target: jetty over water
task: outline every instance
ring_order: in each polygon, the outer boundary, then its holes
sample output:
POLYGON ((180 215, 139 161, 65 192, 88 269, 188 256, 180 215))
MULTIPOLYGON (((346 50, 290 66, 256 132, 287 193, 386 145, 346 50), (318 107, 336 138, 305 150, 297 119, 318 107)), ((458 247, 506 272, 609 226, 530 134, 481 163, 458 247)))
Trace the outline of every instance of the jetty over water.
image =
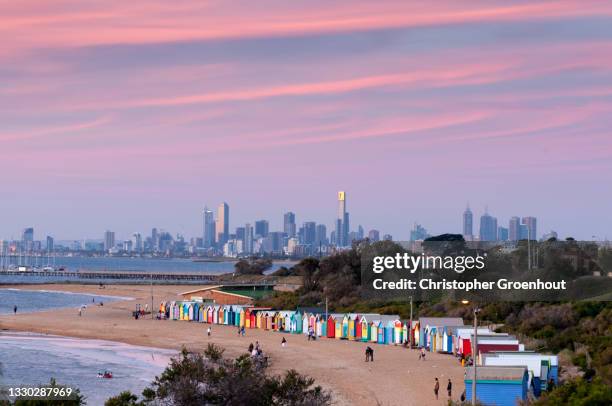
MULTIPOLYGON (((208 284, 215 285, 220 283, 220 275, 214 275, 202 273, 182 273, 168 272, 164 273, 156 272, 134 271, 122 270, 124 271, 91 271, 87 270, 71 271, 26 271, 4 270, 0 272, 0 283, 18 283, 22 282, 33 283, 40 281, 40 283, 71 281, 81 283, 147 283, 161 284, 166 283, 171 284, 175 283, 180 284, 208 284)), ((258 288, 274 287, 275 282, 271 281, 251 282, 234 281, 224 278, 222 284, 225 286, 234 286, 258 288)))

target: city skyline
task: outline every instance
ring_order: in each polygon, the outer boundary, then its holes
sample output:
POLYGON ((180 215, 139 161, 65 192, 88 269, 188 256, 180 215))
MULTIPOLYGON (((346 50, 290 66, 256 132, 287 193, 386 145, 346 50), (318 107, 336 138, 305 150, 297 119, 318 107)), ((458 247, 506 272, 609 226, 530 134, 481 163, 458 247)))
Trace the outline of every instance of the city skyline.
MULTIPOLYGON (((230 207, 226 201, 218 205, 217 216, 205 205, 200 218, 201 229, 199 236, 197 233, 190 235, 178 230, 170 230, 169 235, 190 239, 201 239, 201 247, 206 248, 225 244, 230 236, 238 236, 245 241, 254 236, 266 237, 270 234, 283 234, 285 238, 295 238, 297 229, 308 229, 313 241, 320 241, 319 235, 327 235, 327 223, 308 219, 298 223, 296 213, 289 211, 282 214, 282 226, 278 228, 271 227, 268 219, 262 218, 249 220, 245 223, 232 223, 230 219, 230 207)), ((459 231, 449 229, 438 232, 431 232, 416 220, 407 232, 408 238, 394 237, 394 241, 411 241, 424 239, 429 236, 447 233, 460 234, 468 241, 474 240, 489 241, 515 241, 527 238, 536 240, 550 235, 556 237, 560 235, 555 229, 540 230, 538 235, 538 218, 534 216, 512 216, 506 220, 491 214, 487 205, 476 223, 474 213, 468 203, 461 216, 461 223, 459 231)), ((337 196, 338 211, 337 218, 333 223, 329 240, 333 245, 342 247, 350 245, 351 239, 368 237, 375 240, 384 239, 392 239, 392 234, 382 231, 374 225, 366 229, 359 223, 351 229, 348 222, 347 195, 345 191, 338 191, 337 196), (343 236, 338 237, 339 230, 343 236)), ((20 241, 33 243, 35 227, 22 228, 20 241)), ((105 250, 115 242, 115 231, 111 231, 107 228, 102 239, 105 250)), ((59 241, 99 240, 95 237, 68 239, 50 236, 59 241)), ((129 239, 142 242, 141 230, 131 233, 129 239)), ((151 227, 154 241, 158 232, 168 233, 167 229, 155 227, 151 227)), ((564 237, 576 238, 573 234, 564 237)), ((0 240, 7 239, 0 234, 0 240)), ((20 240, 11 237, 9 241, 20 240)), ((116 241, 123 241, 120 237, 116 241)), ((47 235, 54 233, 41 233, 47 235)), ((606 236, 601 240, 607 240, 606 236)))
POLYGON ((478 219, 486 204, 500 221, 524 213, 540 219, 539 230, 555 229, 562 235, 584 239, 612 237, 609 185, 612 161, 612 4, 598 1, 441 1, 426 3, 399 1, 307 2, 209 3, 189 0, 176 4, 154 1, 141 8, 120 1, 74 3, 56 0, 42 4, 27 0, 2 4, 0 30, 6 40, 0 55, 0 133, 2 188, 0 203, 0 233, 16 237, 30 222, 39 230, 69 239, 109 228, 125 237, 154 225, 189 235, 201 235, 200 213, 206 203, 216 212, 218 202, 228 201, 237 224, 267 218, 271 229, 282 230, 282 214, 293 210, 301 220, 323 220, 331 233, 338 215, 327 199, 339 190, 349 191, 351 223, 375 227, 385 234, 407 238, 415 220, 433 233, 461 230, 456 209, 469 200, 478 219))

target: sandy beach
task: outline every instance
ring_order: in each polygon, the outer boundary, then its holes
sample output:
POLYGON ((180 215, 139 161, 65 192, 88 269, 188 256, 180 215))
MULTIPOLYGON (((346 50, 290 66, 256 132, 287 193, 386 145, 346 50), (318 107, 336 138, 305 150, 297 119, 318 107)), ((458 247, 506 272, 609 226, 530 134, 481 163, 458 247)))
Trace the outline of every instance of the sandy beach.
MULTIPOLYGON (((209 341, 226 348, 226 356, 236 356, 245 352, 249 344, 257 340, 271 360, 270 373, 280 373, 291 368, 315 378, 317 383, 333 392, 336 405, 443 405, 447 402, 446 385, 449 378, 453 381, 453 399, 458 400, 464 388, 463 371, 458 361, 453 356, 428 353, 426 361, 418 361, 418 351, 394 346, 372 344, 375 351, 375 363, 364 363, 364 352, 366 344, 325 338, 309 343, 304 335, 285 334, 255 329, 247 331, 246 337, 239 337, 235 327, 213 325, 212 337, 206 337, 207 324, 182 321, 163 321, 146 319, 134 320, 130 315, 136 303, 151 304, 151 288, 145 285, 127 286, 107 285, 105 290, 93 285, 31 285, 10 287, 31 290, 52 290, 115 296, 130 297, 135 299, 114 302, 99 306, 89 306, 82 317, 78 316, 76 309, 66 309, 35 313, 0 316, 0 328, 12 330, 117 341, 131 344, 179 350, 183 345, 190 350, 202 350, 209 341), (438 402, 433 396, 434 377, 440 380, 440 394, 438 402), (282 349, 280 342, 283 335, 288 341, 288 346, 282 349)), ((177 300, 179 292, 191 289, 190 286, 153 286, 154 301, 156 308, 161 300, 177 300)))

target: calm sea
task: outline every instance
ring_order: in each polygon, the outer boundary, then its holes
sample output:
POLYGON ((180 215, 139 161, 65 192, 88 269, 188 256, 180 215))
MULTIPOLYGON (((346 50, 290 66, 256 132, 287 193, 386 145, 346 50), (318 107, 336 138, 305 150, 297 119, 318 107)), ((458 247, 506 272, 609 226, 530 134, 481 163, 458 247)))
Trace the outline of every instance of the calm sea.
POLYGON ((87 397, 86 401, 88 405, 103 405, 105 400, 128 389, 139 396, 155 377, 160 374, 168 364, 170 357, 176 355, 175 351, 154 348, 135 346, 110 341, 78 339, 23 333, 0 333, 0 340, 2 372, 0 384, 4 386, 47 384, 52 376, 60 384, 77 388, 87 397), (101 379, 96 376, 99 370, 110 370, 113 374, 113 379, 101 379))
POLYGON ((41 311, 56 308, 78 308, 83 305, 95 305, 101 302, 110 302, 118 300, 125 299, 120 297, 81 294, 40 290, 28 290, 8 289, 0 288, 0 314, 6 314, 13 313, 15 305, 19 313, 28 312, 41 311))

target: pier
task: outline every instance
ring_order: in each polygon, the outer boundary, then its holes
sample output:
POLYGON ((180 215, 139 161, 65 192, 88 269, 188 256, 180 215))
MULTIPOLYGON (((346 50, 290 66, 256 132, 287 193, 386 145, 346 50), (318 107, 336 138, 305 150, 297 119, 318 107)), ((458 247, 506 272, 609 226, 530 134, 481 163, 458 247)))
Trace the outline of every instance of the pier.
POLYGON ((201 273, 167 273, 136 271, 28 271, 2 270, 0 273, 0 283, 4 283, 3 278, 11 279, 9 283, 19 283, 27 280, 27 283, 35 283, 39 278, 41 283, 72 281, 77 281, 81 283, 150 283, 160 284, 162 283, 193 284, 221 284, 225 286, 235 286, 259 288, 268 287, 272 287, 276 284, 270 281, 258 282, 238 282, 225 280, 221 281, 219 275, 213 275, 201 273))

